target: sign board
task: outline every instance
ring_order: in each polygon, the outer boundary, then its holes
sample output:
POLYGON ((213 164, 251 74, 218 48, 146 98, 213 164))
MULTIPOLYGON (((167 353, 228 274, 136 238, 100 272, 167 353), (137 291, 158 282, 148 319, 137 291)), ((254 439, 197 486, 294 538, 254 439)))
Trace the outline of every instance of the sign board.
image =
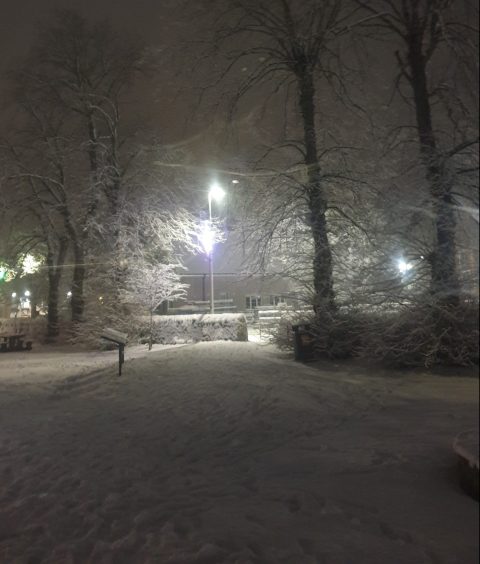
POLYGON ((122 365, 124 362, 124 349, 128 339, 128 335, 119 331, 109 328, 104 328, 101 337, 105 339, 118 345, 119 349, 119 376, 121 375, 122 365))
POLYGON ((101 337, 116 343, 119 344, 126 344, 128 339, 128 335, 119 331, 109 328, 105 328, 102 333, 101 337))

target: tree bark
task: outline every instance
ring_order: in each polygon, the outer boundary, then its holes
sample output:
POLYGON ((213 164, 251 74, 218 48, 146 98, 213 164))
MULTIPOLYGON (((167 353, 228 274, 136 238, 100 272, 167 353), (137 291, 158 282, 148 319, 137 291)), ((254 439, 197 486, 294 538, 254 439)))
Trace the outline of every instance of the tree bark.
POLYGON ((456 226, 456 220, 453 205, 451 180, 438 152, 432 122, 430 98, 427 83, 426 63, 422 45, 423 33, 414 27, 408 37, 408 61, 411 75, 410 80, 413 91, 421 156, 434 205, 435 225, 435 239, 433 251, 430 257, 431 273, 431 293, 441 301, 456 304, 459 300, 460 288, 457 271, 455 234, 456 226))
POLYGON ((86 271, 85 266, 85 257, 83 249, 81 245, 76 242, 74 244, 74 266, 72 280, 72 286, 71 293, 72 291, 71 304, 71 320, 74 322, 81 322, 83 318, 84 307, 85 303, 83 290, 86 271))
POLYGON ((53 250, 49 248, 47 255, 48 277, 49 284, 48 291, 48 303, 47 326, 47 341, 51 342, 55 341, 59 334, 59 288, 68 245, 68 239, 62 238, 59 243, 56 260, 55 260, 53 250))
POLYGON ((81 322, 83 318, 84 307, 85 303, 83 291, 86 272, 85 263, 85 255, 84 246, 87 233, 85 225, 83 228, 85 230, 79 235, 72 221, 68 208, 65 206, 60 210, 63 216, 65 228, 73 248, 74 267, 73 270, 71 291, 72 293, 70 305, 71 309, 71 318, 72 322, 81 322))
POLYGON ((151 309, 150 312, 150 318, 149 345, 149 352, 152 348, 153 344, 153 309, 151 309))
POLYGON ((324 309, 332 312, 335 308, 335 298, 333 284, 333 270, 331 249, 328 238, 326 214, 327 206, 321 183, 321 174, 317 151, 317 141, 315 125, 315 89, 312 72, 307 69, 301 69, 297 74, 300 109, 302 117, 304 133, 305 155, 304 161, 307 169, 308 187, 308 201, 310 216, 310 226, 314 243, 313 273, 315 294, 314 299, 314 311, 320 311, 324 309))

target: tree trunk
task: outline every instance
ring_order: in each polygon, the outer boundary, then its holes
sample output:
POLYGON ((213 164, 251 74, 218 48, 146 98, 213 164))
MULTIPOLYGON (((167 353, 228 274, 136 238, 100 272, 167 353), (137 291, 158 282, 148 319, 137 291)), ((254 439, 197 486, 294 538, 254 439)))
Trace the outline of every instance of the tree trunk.
POLYGON ((307 69, 303 69, 297 73, 300 107, 303 122, 305 151, 305 163, 307 170, 310 220, 310 224, 314 245, 313 272, 315 294, 314 299, 314 308, 317 312, 324 310, 331 311, 335 310, 335 298, 333 286, 333 278, 332 257, 330 245, 328 238, 326 217, 327 203, 321 186, 320 167, 317 151, 317 145, 315 123, 315 107, 314 102, 315 90, 312 73, 307 69))
POLYGON ((48 300, 47 331, 47 342, 54 342, 59 334, 59 309, 58 305, 59 297, 59 279, 55 276, 49 277, 48 300))
POLYGON ((79 236, 70 216, 68 208, 64 206, 61 211, 64 219, 64 225, 73 246, 74 264, 72 279, 72 285, 71 290, 72 294, 70 303, 71 309, 71 318, 72 322, 79 322, 83 320, 84 304, 84 296, 83 291, 85 275, 86 275, 84 246, 86 237, 88 232, 85 225, 83 226, 84 232, 79 236))
POLYGON ((153 310, 150 310, 150 325, 149 344, 149 352, 152 348, 153 344, 153 310))
POLYGON ((426 170, 426 175, 434 205, 434 224, 435 236, 434 247, 430 258, 431 270, 431 292, 439 301, 454 304, 458 303, 460 291, 460 287, 457 273, 455 236, 456 222, 451 193, 452 187, 448 172, 440 159, 437 148, 432 123, 430 98, 428 91, 426 69, 426 63, 422 48, 422 34, 414 30, 408 38, 408 61, 411 75, 410 80, 413 91, 421 157, 426 170))
POLYGON ((85 260, 83 248, 78 243, 74 243, 74 267, 72 279, 72 286, 71 293, 72 291, 71 304, 71 320, 74 322, 80 322, 83 320, 84 304, 84 296, 83 291, 85 275, 86 271, 84 261, 85 260))
POLYGON ((442 190, 444 192, 437 197, 435 203, 435 211, 436 245, 431 257, 432 273, 431 287, 433 295, 437 296, 441 300, 456 306, 459 302, 460 296, 460 287, 457 270, 455 233, 456 227, 456 220, 450 188, 442 190))
POLYGON ((51 342, 55 341, 59 334, 59 289, 63 266, 65 262, 65 258, 68 245, 68 241, 65 237, 60 240, 56 261, 55 262, 53 250, 49 250, 47 254, 48 278, 49 283, 48 292, 47 336, 47 342, 51 342))

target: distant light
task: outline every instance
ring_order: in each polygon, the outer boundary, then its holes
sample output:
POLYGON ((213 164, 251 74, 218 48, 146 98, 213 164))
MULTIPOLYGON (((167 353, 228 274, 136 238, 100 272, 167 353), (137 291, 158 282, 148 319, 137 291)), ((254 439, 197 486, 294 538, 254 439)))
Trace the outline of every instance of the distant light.
POLYGON ((17 293, 15 292, 14 291, 11 295, 12 299, 13 298, 17 297, 17 293))
POLYGON ((239 182, 239 180, 235 179, 234 178, 231 182, 234 184, 238 184, 239 182))
POLYGON ((32 293, 28 290, 27 289, 24 293, 25 296, 29 297, 31 294, 32 293))
POLYGON ((22 264, 22 268, 24 273, 27 274, 32 274, 38 271, 41 262, 34 257, 34 256, 30 254, 26 254, 24 258, 22 264))
POLYGON ((99 298, 99 301, 101 301, 103 300, 103 296, 99 296, 98 300, 99 298))
POLYGON ((408 263, 404 260, 403 259, 399 259, 397 263, 397 267, 400 273, 403 274, 404 274, 410 270, 411 270, 412 266, 412 265, 408 263))
POLYGON ((210 225, 209 221, 202 222, 200 231, 198 235, 198 238, 206 254, 210 255, 211 251, 212 252, 215 241, 215 234, 210 225))
POLYGON ((218 183, 214 183, 210 186, 209 195, 212 199, 217 201, 221 201, 225 195, 225 192, 218 183))
POLYGON ((72 292, 70 291, 67 292, 67 297, 71 297, 72 296, 72 292))

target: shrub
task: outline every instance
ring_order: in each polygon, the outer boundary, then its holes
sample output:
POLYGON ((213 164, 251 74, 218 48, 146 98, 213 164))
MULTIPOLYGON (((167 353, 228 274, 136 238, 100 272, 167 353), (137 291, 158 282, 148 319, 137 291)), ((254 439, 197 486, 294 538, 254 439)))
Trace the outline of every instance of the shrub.
MULTIPOLYGON (((322 313, 308 319, 304 317, 295 321, 310 323, 315 342, 314 349, 316 356, 336 359, 352 357, 385 364, 394 367, 431 367, 437 365, 448 365, 465 366, 479 364, 479 320, 478 305, 469 301, 461 300, 459 305, 435 304, 427 298, 423 303, 412 304, 396 310, 391 308, 383 311, 364 312, 352 308, 339 310, 334 313, 322 313)), ((280 348, 293 349, 292 319, 282 319, 273 340, 280 348)))
POLYGON ((282 313, 282 314, 277 324, 269 330, 270 336, 269 340, 283 350, 292 350, 294 346, 293 337, 293 325, 307 323, 311 324, 313 320, 313 313, 287 310, 282 313))
POLYGON ((479 316, 477 304, 462 301, 459 305, 436 305, 428 302, 405 310, 395 315, 385 316, 377 323, 368 327, 361 350, 362 357, 381 361, 388 365, 398 367, 431 367, 437 365, 447 365, 466 366, 478 364, 479 358, 478 340, 479 336, 479 316))
MULTIPOLYGON (((221 340, 248 341, 248 335, 246 319, 243 314, 194 314, 190 315, 175 315, 153 316, 153 343, 172 344, 192 342, 221 340)), ((149 319, 142 318, 138 331, 140 342, 147 342, 149 335, 149 319)))

